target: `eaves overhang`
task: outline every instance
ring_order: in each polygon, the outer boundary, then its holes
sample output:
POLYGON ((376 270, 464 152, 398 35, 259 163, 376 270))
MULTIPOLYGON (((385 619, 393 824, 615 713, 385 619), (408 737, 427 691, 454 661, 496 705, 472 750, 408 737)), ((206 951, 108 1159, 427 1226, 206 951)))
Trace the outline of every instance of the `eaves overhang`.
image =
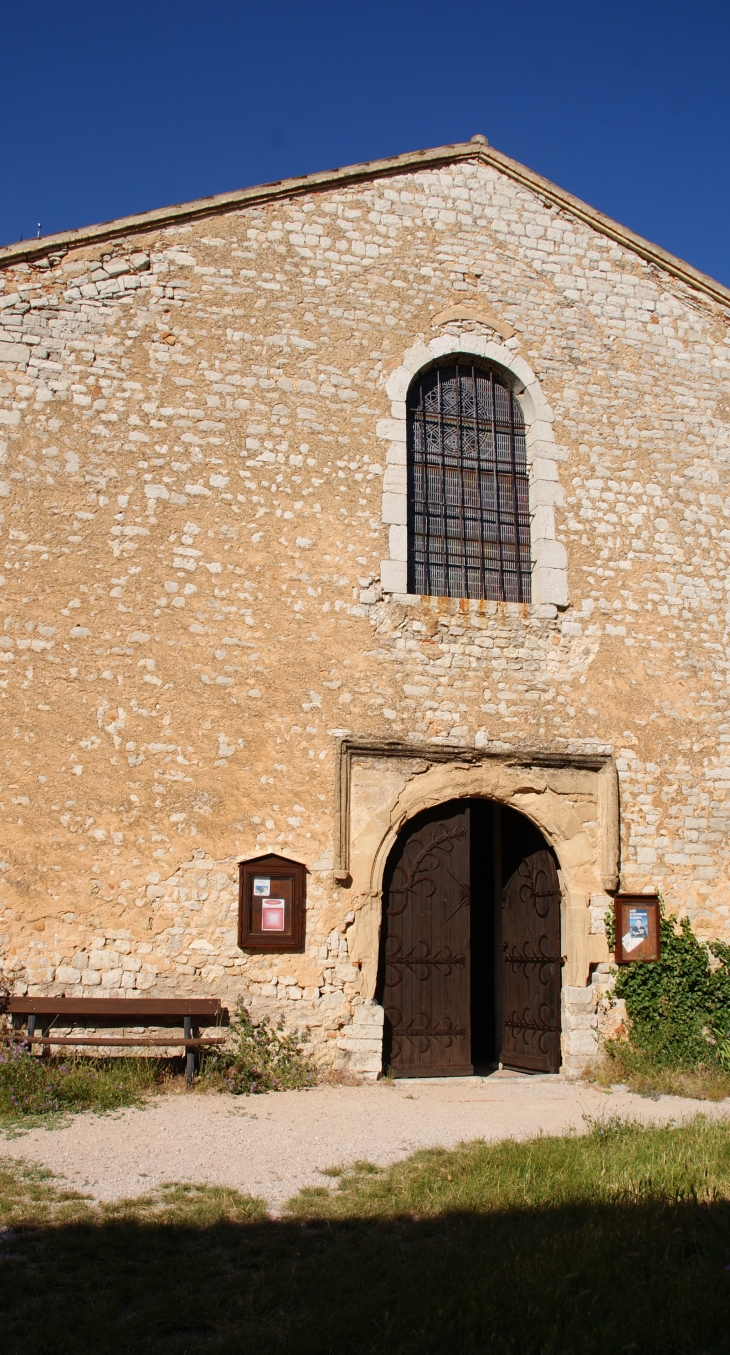
POLYGON ((730 307, 730 289, 657 245, 650 242, 487 144, 482 137, 471 141, 401 155, 238 190, 27 241, 22 241, 0 248, 0 268, 79 248, 228 212, 382 178, 472 160, 483 162, 649 263, 726 307, 730 307))

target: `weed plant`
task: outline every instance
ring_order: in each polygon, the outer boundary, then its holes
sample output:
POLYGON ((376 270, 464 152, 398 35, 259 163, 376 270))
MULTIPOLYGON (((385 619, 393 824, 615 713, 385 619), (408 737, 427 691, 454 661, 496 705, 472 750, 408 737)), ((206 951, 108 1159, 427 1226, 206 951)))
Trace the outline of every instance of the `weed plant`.
POLYGON ((200 1086, 226 1091, 236 1095, 305 1088, 315 1084, 316 1071, 305 1055, 303 1046, 308 1032, 285 1032, 281 1021, 274 1023, 266 1015, 254 1022, 247 1008, 240 1002, 231 1018, 229 1041, 225 1049, 205 1054, 201 1069, 200 1086))
POLYGON ((29 1045, 7 1033, 0 1036, 0 1124, 7 1125, 63 1112, 75 1112, 88 1109, 104 1111, 124 1106, 140 1104, 144 1095, 153 1090, 165 1077, 160 1061, 141 1058, 103 1059, 72 1055, 63 1058, 40 1056, 32 1053, 29 1045))
POLYGON ((636 1045, 627 1037, 605 1041, 605 1058, 588 1072, 588 1078, 603 1086, 626 1085, 630 1091, 657 1099, 664 1094, 710 1101, 721 1101, 730 1096, 730 1073, 715 1063, 703 1063, 688 1067, 675 1067, 663 1059, 657 1059, 653 1052, 636 1045))
POLYGON ((699 1120, 679 1128, 650 1129, 611 1121, 591 1126, 587 1135, 426 1151, 382 1170, 364 1162, 337 1176, 339 1188, 303 1191, 280 1219, 269 1219, 261 1202, 221 1188, 173 1186, 137 1200, 102 1206, 56 1187, 36 1170, 7 1162, 0 1170, 0 1304, 4 1348, 12 1355, 47 1355, 93 1348, 95 1355, 202 1355, 212 1350, 228 1355, 391 1355, 603 1355, 607 1351, 660 1355, 721 1355, 727 1352, 730 1303, 730 1139, 726 1124, 699 1120))

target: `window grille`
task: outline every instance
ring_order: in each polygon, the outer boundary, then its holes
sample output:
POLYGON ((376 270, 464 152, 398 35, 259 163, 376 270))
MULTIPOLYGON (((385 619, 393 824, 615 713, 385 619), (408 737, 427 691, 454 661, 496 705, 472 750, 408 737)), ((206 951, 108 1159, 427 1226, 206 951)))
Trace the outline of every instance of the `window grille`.
POLYGON ((525 432, 523 414, 508 385, 493 370, 464 359, 428 370, 412 383, 408 396, 408 590, 414 594, 527 602, 531 599, 531 553, 525 432))

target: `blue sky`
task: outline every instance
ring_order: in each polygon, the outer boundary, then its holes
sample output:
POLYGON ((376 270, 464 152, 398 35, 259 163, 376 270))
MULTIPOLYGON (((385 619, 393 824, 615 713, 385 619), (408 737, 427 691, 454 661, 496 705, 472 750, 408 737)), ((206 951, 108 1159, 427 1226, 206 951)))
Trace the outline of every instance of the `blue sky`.
POLYGON ((352 3, 221 0, 215 5, 181 0, 129 0, 123 5, 39 1, 13 5, 3 6, 3 73, 0 85, 0 243, 36 234, 38 220, 44 234, 253 184, 486 134, 491 144, 730 286, 728 145, 730 141, 730 5, 716 1, 525 1, 511 6, 486 0, 352 3))

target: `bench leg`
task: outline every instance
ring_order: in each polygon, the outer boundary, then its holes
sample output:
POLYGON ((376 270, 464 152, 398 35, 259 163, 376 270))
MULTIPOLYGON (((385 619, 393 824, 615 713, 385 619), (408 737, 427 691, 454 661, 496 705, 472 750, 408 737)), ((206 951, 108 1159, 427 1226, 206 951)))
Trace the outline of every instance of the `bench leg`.
POLYGON ((35 1034, 36 1020, 36 1013, 29 1013, 27 1021, 27 1033, 30 1038, 35 1034))
MULTIPOLYGON (((186 1051, 186 1081, 188 1085, 192 1085, 194 1077, 195 1067, 195 1052, 194 1048, 188 1047, 186 1051)), ((184 1017, 184 1035, 186 1039, 192 1038, 192 1017, 184 1017)))

